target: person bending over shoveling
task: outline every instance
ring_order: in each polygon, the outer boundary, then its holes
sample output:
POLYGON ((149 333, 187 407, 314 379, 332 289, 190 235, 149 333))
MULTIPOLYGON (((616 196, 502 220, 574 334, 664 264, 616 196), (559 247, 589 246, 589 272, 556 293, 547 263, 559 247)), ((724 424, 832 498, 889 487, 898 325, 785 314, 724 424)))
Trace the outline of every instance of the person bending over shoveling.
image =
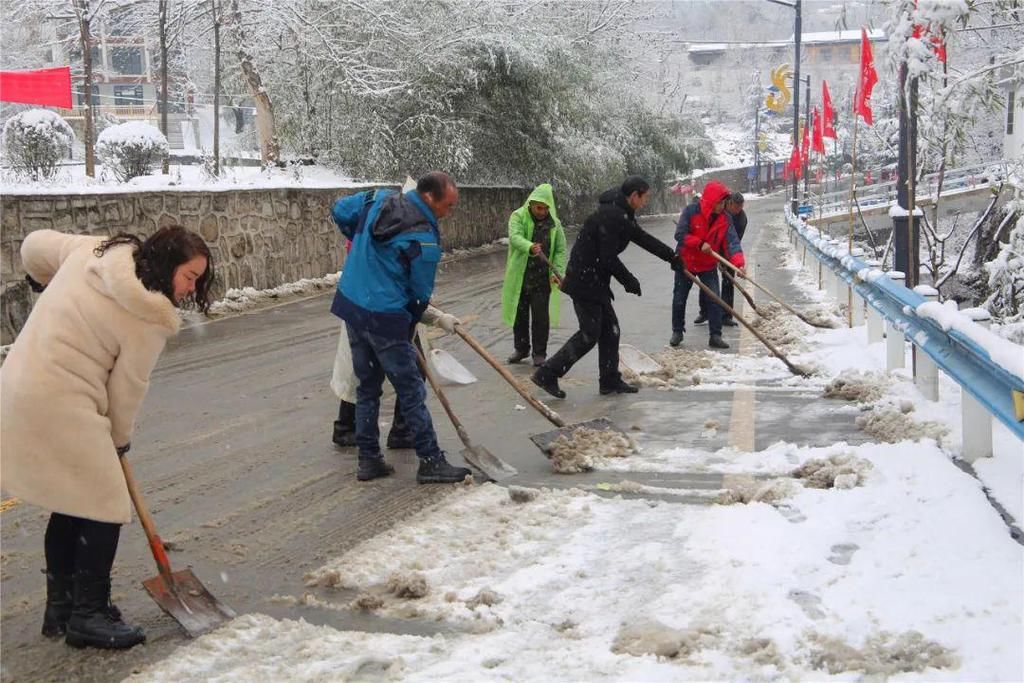
POLYGON ((565 394, 558 384, 558 379, 565 375, 573 365, 597 344, 599 348, 599 390, 601 394, 622 393, 636 393, 638 388, 623 381, 619 369, 619 344, 620 330, 612 303, 611 278, 618 280, 628 294, 641 295, 640 283, 618 258, 631 242, 665 261, 675 270, 683 267, 672 248, 645 232, 638 224, 635 213, 647 204, 650 196, 650 185, 640 176, 631 176, 624 181, 621 187, 609 190, 600 196, 598 209, 587 218, 572 249, 561 290, 572 298, 580 328, 555 355, 539 366, 531 378, 535 384, 556 398, 564 398, 565 394))
MULTIPOLYGON (((742 269, 745 263, 741 245, 730 215, 723 209, 730 192, 721 182, 710 181, 702 194, 699 209, 691 204, 684 209, 680 217, 675 234, 682 260, 688 270, 718 296, 720 292, 718 276, 718 262, 712 252, 719 252, 738 268, 742 269)), ((676 271, 672 305, 672 334, 669 344, 674 347, 679 346, 683 340, 686 302, 694 282, 682 272, 676 271)), ((722 339, 722 323, 723 309, 716 303, 708 300, 707 305, 710 336, 708 345, 713 348, 726 349, 730 346, 722 339)))

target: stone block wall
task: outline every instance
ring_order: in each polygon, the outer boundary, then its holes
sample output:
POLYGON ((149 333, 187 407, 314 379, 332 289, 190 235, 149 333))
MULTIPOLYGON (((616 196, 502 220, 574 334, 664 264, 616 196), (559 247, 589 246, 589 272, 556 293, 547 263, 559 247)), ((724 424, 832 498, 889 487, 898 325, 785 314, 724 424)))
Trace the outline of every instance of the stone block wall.
MULTIPOLYGON (((226 289, 250 286, 261 290, 303 278, 319 277, 338 269, 343 259, 342 239, 330 218, 330 209, 337 198, 366 188, 311 189, 291 188, 196 192, 190 191, 134 192, 91 194, 6 195, 2 197, 0 240, 0 344, 11 344, 31 309, 32 300, 20 261, 20 248, 25 235, 36 229, 52 229, 77 234, 108 235, 127 231, 146 237, 163 225, 178 224, 201 234, 211 246, 218 272, 216 294, 221 295, 226 289)), ((448 249, 472 247, 488 243, 506 234, 508 214, 523 203, 528 191, 521 187, 461 187, 459 205, 441 224, 444 245, 448 249)))

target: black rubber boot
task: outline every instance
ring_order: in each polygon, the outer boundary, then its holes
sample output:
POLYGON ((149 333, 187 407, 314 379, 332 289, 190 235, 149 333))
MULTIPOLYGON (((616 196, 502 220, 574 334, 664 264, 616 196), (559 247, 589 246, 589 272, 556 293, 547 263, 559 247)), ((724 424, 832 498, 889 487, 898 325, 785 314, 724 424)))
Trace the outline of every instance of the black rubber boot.
POLYGON ((385 462, 382 456, 378 457, 366 457, 360 456, 358 460, 357 476, 357 480, 362 481, 368 481, 389 476, 395 471, 393 466, 385 462))
POLYGON ((417 482, 421 484, 434 483, 460 483, 472 472, 467 468, 454 466, 448 463, 443 453, 435 457, 427 459, 421 459, 417 475, 417 482))
POLYGON ((534 367, 539 367, 545 363, 546 359, 546 355, 534 355, 532 358, 532 363, 534 367))
POLYGON ((723 317, 722 322, 722 326, 733 327, 737 327, 738 323, 730 316, 726 316, 728 317, 723 317))
POLYGON ((516 364, 520 362, 529 356, 529 350, 524 351, 516 350, 513 354, 508 357, 507 362, 510 364, 516 364))
POLYGON ((638 387, 627 383, 620 378, 617 381, 608 383, 602 383, 599 388, 599 393, 603 395, 614 394, 638 393, 638 387))
POLYGON ((43 636, 52 638, 63 636, 66 631, 68 621, 72 612, 73 600, 73 581, 71 575, 56 575, 46 572, 47 588, 46 604, 41 632, 43 636))
POLYGON ((146 637, 141 628, 127 624, 122 620, 120 611, 112 607, 110 600, 110 579, 109 575, 99 577, 86 574, 77 574, 74 581, 73 607, 67 626, 65 641, 70 647, 93 647, 107 649, 127 649, 145 641, 146 637))
POLYGON ((566 395, 564 391, 560 389, 557 378, 544 368, 542 365, 540 368, 531 375, 531 381, 549 394, 557 398, 564 399, 566 395))
POLYGON ((356 446, 355 435, 355 405, 341 400, 339 407, 338 419, 333 423, 334 427, 332 440, 335 445, 342 448, 350 448, 356 446))
POLYGON ((678 332, 674 331, 671 336, 669 342, 670 346, 674 347, 678 347, 683 341, 684 335, 682 331, 678 332))
POLYGON ((709 347, 713 348, 722 349, 726 349, 731 348, 723 339, 720 335, 715 335, 710 337, 709 343, 709 347))
POLYGON ((694 321, 694 325, 703 325, 708 323, 708 319, 706 314, 701 313, 694 321))

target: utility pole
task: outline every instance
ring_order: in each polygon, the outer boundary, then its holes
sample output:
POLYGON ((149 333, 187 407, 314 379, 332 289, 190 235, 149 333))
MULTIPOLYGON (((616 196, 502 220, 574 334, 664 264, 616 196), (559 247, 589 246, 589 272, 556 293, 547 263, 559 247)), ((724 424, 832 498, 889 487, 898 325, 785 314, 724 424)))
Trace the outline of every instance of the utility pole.
MULTIPOLYGON (((794 65, 793 120, 793 144, 798 147, 800 143, 799 134, 800 102, 800 62, 802 19, 802 0, 767 0, 770 2, 788 7, 795 11, 794 35, 794 46, 795 52, 794 65)), ((792 185, 791 210, 794 215, 798 212, 799 196, 798 179, 793 174, 792 185)))
POLYGON ((754 143, 754 180, 752 189, 756 194, 760 188, 760 101, 755 105, 755 120, 754 143))
MULTIPOLYGON (((811 97, 810 92, 811 78, 809 74, 805 79, 807 87, 806 92, 805 111, 804 124, 807 130, 811 131, 811 124, 810 103, 811 97)), ((809 197, 809 176, 810 170, 809 155, 803 160, 804 164, 804 201, 806 202, 809 197)))
POLYGON ((917 129, 916 113, 918 96, 918 83, 916 78, 908 79, 908 68, 905 62, 899 68, 899 108, 900 116, 897 197, 898 208, 892 214, 893 221, 894 269, 905 274, 905 285, 911 289, 918 284, 920 261, 920 221, 917 215, 914 186, 916 175, 917 129))

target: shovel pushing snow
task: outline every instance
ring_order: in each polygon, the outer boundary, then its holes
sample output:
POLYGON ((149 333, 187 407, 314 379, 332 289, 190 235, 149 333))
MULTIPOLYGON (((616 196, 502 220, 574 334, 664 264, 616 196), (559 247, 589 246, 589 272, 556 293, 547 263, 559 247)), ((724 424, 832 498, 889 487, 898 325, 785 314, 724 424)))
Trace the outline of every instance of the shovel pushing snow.
POLYGON ((629 439, 628 435, 608 419, 603 417, 568 425, 563 418, 529 393, 511 374, 506 368, 460 325, 455 328, 457 334, 490 365, 536 410, 559 429, 530 436, 531 440, 548 456, 551 444, 561 435, 569 437, 581 427, 596 431, 615 432, 629 439))
POLYGON ((197 637, 211 630, 224 622, 237 616, 233 610, 218 601, 189 569, 172 572, 164 545, 156 530, 152 519, 134 479, 131 467, 126 457, 121 456, 120 460, 129 493, 142 524, 159 571, 158 575, 143 581, 144 586, 151 596, 166 613, 178 622, 190 637, 197 637))

